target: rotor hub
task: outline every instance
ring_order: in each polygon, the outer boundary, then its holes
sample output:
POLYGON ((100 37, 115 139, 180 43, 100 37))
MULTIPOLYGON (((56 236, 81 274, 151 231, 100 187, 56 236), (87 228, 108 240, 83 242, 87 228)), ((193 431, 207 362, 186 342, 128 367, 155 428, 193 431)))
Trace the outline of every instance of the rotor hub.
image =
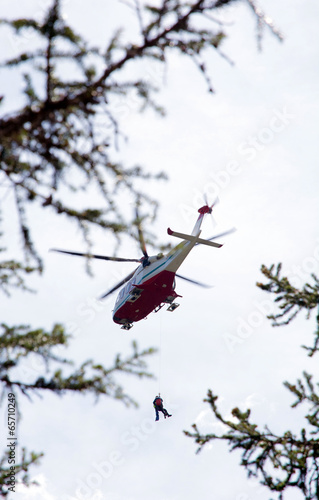
POLYGON ((210 207, 207 205, 204 206, 198 209, 198 212, 201 214, 207 214, 207 213, 211 214, 212 212, 212 207, 210 207))

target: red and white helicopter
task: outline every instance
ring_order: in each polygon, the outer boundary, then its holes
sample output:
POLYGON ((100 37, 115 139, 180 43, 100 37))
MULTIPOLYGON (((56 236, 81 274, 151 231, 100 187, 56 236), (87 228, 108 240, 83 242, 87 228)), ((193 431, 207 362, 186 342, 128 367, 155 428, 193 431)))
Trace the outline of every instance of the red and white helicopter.
POLYGON ((230 234, 234 229, 225 232, 206 240, 200 238, 201 230, 201 225, 206 214, 211 214, 214 204, 210 206, 206 205, 198 209, 199 215, 191 235, 172 231, 169 227, 166 232, 170 235, 184 240, 166 254, 160 253, 155 256, 148 256, 141 226, 138 227, 140 246, 144 256, 140 259, 130 259, 97 255, 54 249, 54 251, 77 256, 122 262, 137 262, 141 265, 99 299, 106 298, 123 285, 125 285, 118 294, 113 312, 113 322, 122 325, 122 329, 128 330, 132 327, 134 322, 140 321, 153 311, 157 312, 167 303, 169 311, 173 311, 180 305, 175 302, 176 297, 182 297, 175 292, 175 276, 195 284, 204 287, 208 286, 177 274, 177 270, 195 245, 202 244, 217 248, 223 247, 222 245, 211 240, 230 234))

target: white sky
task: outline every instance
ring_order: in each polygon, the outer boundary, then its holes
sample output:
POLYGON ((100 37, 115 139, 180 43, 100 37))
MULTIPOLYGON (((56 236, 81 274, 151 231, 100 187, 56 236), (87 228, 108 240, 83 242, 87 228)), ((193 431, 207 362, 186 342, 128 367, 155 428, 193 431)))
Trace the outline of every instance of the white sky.
MULTIPOLYGON (((95 279, 87 277, 81 260, 46 253, 50 247, 81 249, 81 239, 76 229, 45 212, 36 213, 35 236, 39 250, 47 257, 44 278, 32 280, 39 293, 30 295, 18 293, 11 299, 2 298, 2 321, 49 327, 57 320, 74 329, 75 338, 66 354, 79 362, 91 357, 108 367, 117 352, 128 353, 132 339, 136 339, 141 347, 161 346, 161 356, 150 357, 150 368, 161 380, 143 381, 122 377, 124 387, 140 404, 139 410, 127 409, 119 402, 103 398, 96 406, 90 397, 67 396, 62 399, 50 394, 31 403, 21 399, 22 419, 19 426, 20 441, 30 450, 46 452, 40 467, 31 468, 31 476, 38 477, 41 488, 19 489, 13 499, 73 500, 81 497, 92 500, 189 500, 195 497, 205 500, 269 500, 268 491, 247 478, 237 453, 229 454, 225 443, 215 443, 195 456, 196 445, 181 433, 197 421, 202 431, 213 432, 219 430, 207 405, 202 402, 209 387, 218 395, 221 410, 227 414, 235 406, 252 408, 252 420, 279 433, 289 428, 297 431, 303 423, 303 411, 288 409, 293 399, 281 383, 285 380, 295 382, 305 368, 318 379, 317 359, 308 359, 300 344, 312 345, 313 319, 307 321, 302 317, 286 328, 272 329, 266 317, 272 307, 271 299, 254 285, 262 279, 259 266, 283 261, 283 269, 297 286, 307 279, 309 272, 318 272, 319 248, 318 213, 318 73, 318 5, 316 1, 286 0, 279 2, 270 0, 262 5, 284 34, 286 40, 282 45, 266 31, 261 54, 257 51, 254 21, 248 9, 238 6, 225 15, 231 33, 222 50, 235 62, 234 68, 214 53, 208 53, 208 68, 216 94, 207 94, 206 84, 189 60, 171 57, 162 85, 162 74, 154 65, 143 68, 149 79, 163 86, 157 100, 168 110, 164 120, 150 112, 138 116, 134 102, 118 108, 123 131, 129 136, 129 143, 122 143, 118 156, 129 164, 140 163, 151 171, 166 170, 171 180, 167 183, 146 186, 161 202, 159 217, 153 228, 161 241, 168 241, 167 227, 184 232, 192 230, 204 192, 213 200, 218 194, 220 202, 215 211, 216 229, 209 219, 203 223, 203 237, 236 225, 237 232, 229 237, 222 249, 196 248, 179 271, 191 278, 214 284, 214 288, 207 290, 179 281, 177 287, 181 305, 173 314, 163 310, 125 332, 112 322, 111 313, 115 297, 106 301, 103 311, 94 311, 89 303, 118 279, 118 273, 130 273, 131 265, 94 262, 95 279), (159 388, 172 418, 155 424, 152 401, 159 388)), ((115 1, 91 0, 90 4, 68 0, 64 8, 68 19, 93 43, 105 44, 117 26, 128 26, 133 34, 133 18, 126 6, 115 1)), ((22 6, 17 0, 0 0, 1 14, 38 15, 48 2, 30 0, 22 6)), ((1 85, 10 108, 20 84, 9 76, 1 85)), ((1 37, 1 55, 12 55, 17 48, 15 40, 1 37)), ((130 242, 119 250, 122 256, 139 256, 138 249, 130 242)), ((112 247, 99 236, 94 251, 108 253, 112 247)), ((39 366, 30 363, 26 375, 37 376, 39 366)), ((287 500, 298 500, 303 496, 293 491, 287 493, 287 500)), ((11 197, 0 193, 9 213, 11 197)), ((9 225, 14 227, 14 214, 9 225)))

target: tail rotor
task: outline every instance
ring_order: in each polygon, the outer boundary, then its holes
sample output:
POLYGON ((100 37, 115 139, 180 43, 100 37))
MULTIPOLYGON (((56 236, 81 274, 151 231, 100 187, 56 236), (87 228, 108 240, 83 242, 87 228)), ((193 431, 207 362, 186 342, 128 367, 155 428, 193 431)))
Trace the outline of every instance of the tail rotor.
POLYGON ((209 204, 208 199, 206 193, 204 195, 204 200, 206 204, 206 213, 208 213, 211 215, 211 219, 213 227, 215 227, 217 224, 213 215, 212 216, 213 208, 219 203, 219 199, 217 196, 212 204, 209 204))
POLYGON ((208 199, 206 193, 204 195, 204 200, 206 204, 206 205, 210 210, 209 214, 210 213, 212 213, 212 209, 219 203, 219 199, 220 198, 216 197, 214 202, 210 205, 208 201, 208 199))
MULTIPOLYGON (((205 207, 203 207, 199 210, 202 210, 202 213, 206 213, 211 215, 211 219, 213 227, 214 229, 217 225, 217 223, 212 213, 214 207, 219 204, 220 200, 217 196, 214 201, 210 206, 206 193, 204 195, 205 207)), ((212 241, 219 238, 226 236, 235 232, 236 228, 234 227, 230 229, 221 233, 215 235, 210 238, 207 238, 208 241, 212 241)), ((196 246, 200 244, 201 243, 197 243, 196 246)))

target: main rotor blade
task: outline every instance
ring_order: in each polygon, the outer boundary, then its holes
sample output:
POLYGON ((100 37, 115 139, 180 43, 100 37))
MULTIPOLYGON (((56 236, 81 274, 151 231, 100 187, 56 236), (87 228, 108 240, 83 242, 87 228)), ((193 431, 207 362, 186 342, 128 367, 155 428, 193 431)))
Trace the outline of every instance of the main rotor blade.
POLYGON ((136 205, 136 225, 138 232, 139 241, 141 250, 145 258, 148 258, 148 254, 146 248, 146 246, 143 233, 141 226, 141 219, 138 212, 138 205, 136 205))
POLYGON ((175 274, 175 276, 189 282, 205 288, 211 288, 212 286, 205 284, 202 283, 185 277, 178 274, 175 274))
MULTIPOLYGON (((231 228, 231 229, 224 232, 216 235, 210 238, 207 238, 208 241, 212 241, 216 239, 220 238, 227 235, 231 234, 236 231, 236 228, 231 228)), ((194 246, 196 246, 202 243, 196 243, 196 245, 194 246)))
POLYGON ((71 255, 76 256, 80 256, 90 258, 113 261, 122 262, 136 262, 140 263, 140 259, 129 259, 117 257, 112 257, 100 255, 96 255, 92 254, 69 251, 68 251, 57 249, 50 249, 50 251, 54 251, 57 252, 71 255))
POLYGON ((210 238, 207 239, 210 241, 211 241, 224 236, 231 234, 236 231, 236 228, 231 228, 231 229, 224 232, 216 235, 210 238))
POLYGON ((129 275, 116 285, 110 290, 100 297, 99 296, 99 300, 103 299, 110 295, 119 288, 132 278, 136 270, 135 270, 129 274, 129 275))

